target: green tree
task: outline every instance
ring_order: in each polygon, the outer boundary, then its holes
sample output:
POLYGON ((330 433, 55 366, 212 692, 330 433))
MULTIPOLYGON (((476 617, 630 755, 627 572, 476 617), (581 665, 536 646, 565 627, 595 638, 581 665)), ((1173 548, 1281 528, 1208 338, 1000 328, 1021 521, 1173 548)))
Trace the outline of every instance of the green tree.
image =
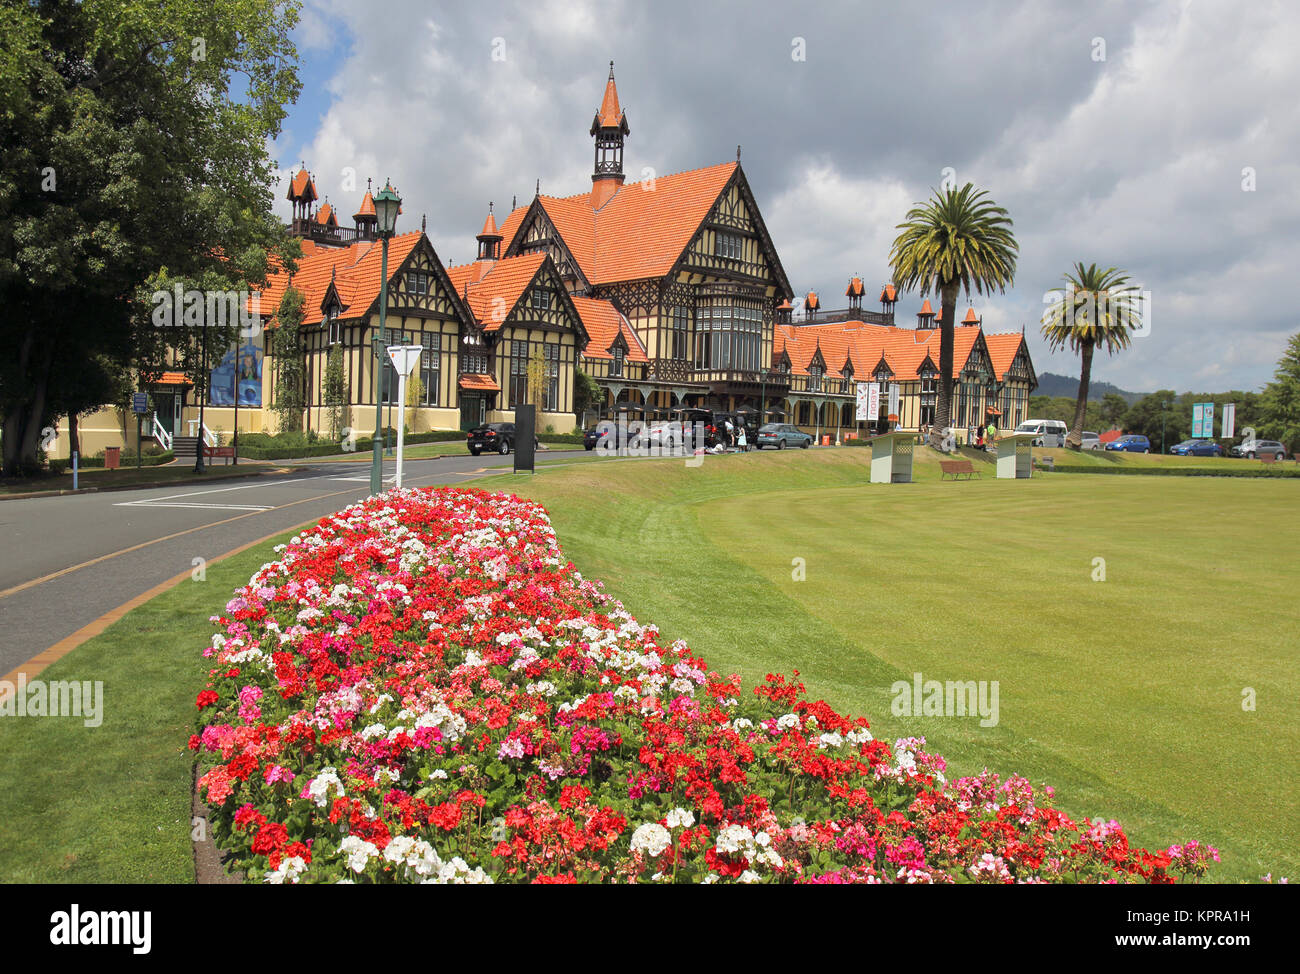
MULTIPOLYGON (((299 89, 291 31, 297 20, 297 0, 170 0, 165 4, 96 0, 0 0, 5 26, 0 56, 0 285, 0 416, 3 420, 3 468, 8 475, 33 466, 41 428, 58 408, 77 409, 73 359, 103 359, 113 374, 128 374, 137 364, 163 363, 181 328, 153 328, 147 283, 163 269, 174 280, 219 280, 223 289, 252 289, 266 279, 269 253, 291 261, 294 249, 270 213, 276 175, 267 151, 299 89)), ((190 355, 183 366, 196 377, 202 362, 190 355)))
POLYGON ((1098 410, 1101 426, 1104 426, 1106 430, 1118 428, 1129 408, 1127 400, 1122 396, 1116 393, 1106 393, 1101 402, 1098 410))
POLYGON ((1174 390, 1159 390, 1144 397, 1133 404, 1125 414, 1122 425, 1125 433, 1144 435, 1151 441, 1153 451, 1161 451, 1162 445, 1165 450, 1190 436, 1192 421, 1192 398, 1186 396, 1180 397, 1174 390))
POLYGON ((598 408, 603 401, 603 391, 595 379, 580 369, 575 368, 574 377, 574 410, 575 416, 580 423, 587 409, 598 408))
POLYGON ((278 417, 278 432, 301 432, 304 403, 303 387, 305 372, 301 328, 304 317, 304 295, 294 287, 288 287, 284 293, 276 313, 272 335, 275 375, 273 408, 278 417))
POLYGON ((343 347, 340 343, 329 346, 324 379, 324 401, 327 411, 331 440, 341 440, 343 428, 347 425, 346 417, 347 403, 343 347))
POLYGON ((1132 333, 1139 324, 1136 289, 1129 283, 1129 278, 1112 267, 1100 270, 1095 263, 1087 266, 1078 261, 1073 271, 1064 275, 1067 285, 1053 290, 1061 296, 1044 313, 1040 329, 1053 351, 1068 345, 1081 356, 1081 373, 1074 412, 1067 437, 1067 446, 1079 448, 1086 415, 1091 367, 1095 349, 1100 346, 1110 355, 1129 346, 1132 333))
POLYGON ((1259 398, 1259 437, 1280 441, 1291 450, 1300 449, 1300 332, 1289 339, 1288 346, 1276 369, 1273 381, 1267 384, 1259 398))
POLYGON ((953 386, 954 326, 958 293, 963 291, 969 300, 972 289, 978 294, 1002 292, 1013 284, 1018 248, 1007 211, 986 198, 987 194, 967 183, 961 189, 951 188, 935 192, 930 201, 913 207, 896 229, 902 231, 894 241, 890 257, 894 284, 902 290, 918 290, 923 297, 933 290, 941 301, 940 380, 935 413, 935 433, 950 425, 953 386))

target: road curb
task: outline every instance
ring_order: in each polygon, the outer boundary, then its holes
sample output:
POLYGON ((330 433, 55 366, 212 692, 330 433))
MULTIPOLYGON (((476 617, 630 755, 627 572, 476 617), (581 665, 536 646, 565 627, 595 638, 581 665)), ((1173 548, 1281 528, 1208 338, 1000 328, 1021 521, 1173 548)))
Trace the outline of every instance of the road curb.
MULTIPOLYGON (((6 494, 0 494, 0 501, 79 495, 104 492, 115 492, 187 485, 186 481, 172 480, 145 483, 73 489, 65 489, 6 494)), ((296 466, 267 469, 259 469, 251 473, 235 472, 204 475, 204 482, 229 479, 250 478, 266 476, 279 476, 305 469, 301 467, 296 466)))

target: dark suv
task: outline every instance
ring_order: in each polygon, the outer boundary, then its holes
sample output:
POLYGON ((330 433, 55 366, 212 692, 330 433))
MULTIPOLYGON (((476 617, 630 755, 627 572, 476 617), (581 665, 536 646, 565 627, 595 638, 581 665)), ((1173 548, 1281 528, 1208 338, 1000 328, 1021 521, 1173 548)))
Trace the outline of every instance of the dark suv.
MULTIPOLYGON (((467 435, 467 445, 470 453, 476 457, 485 451, 507 455, 514 449, 515 427, 514 423, 490 423, 472 429, 467 435)), ((534 436, 534 446, 539 445, 539 440, 534 436)))

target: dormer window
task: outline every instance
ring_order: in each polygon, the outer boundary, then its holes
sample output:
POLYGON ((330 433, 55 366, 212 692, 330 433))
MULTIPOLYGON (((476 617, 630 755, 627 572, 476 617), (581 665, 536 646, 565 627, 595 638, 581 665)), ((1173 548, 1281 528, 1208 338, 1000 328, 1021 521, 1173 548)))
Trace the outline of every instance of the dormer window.
POLYGON ((853 371, 851 366, 846 366, 842 373, 843 378, 842 383, 842 390, 845 394, 851 392, 853 387, 853 371))
POLYGON ((342 325, 338 320, 339 308, 335 305, 331 305, 327 310, 325 316, 325 323, 327 331, 329 345, 342 344, 343 338, 342 325))
POLYGON ((531 303, 534 308, 540 310, 550 310, 552 297, 551 292, 545 288, 537 287, 532 289, 531 303))
POLYGON ((825 371, 824 366, 818 364, 814 364, 809 367, 808 387, 810 391, 821 391, 822 387, 822 382, 825 371))
POLYGON ((612 362, 610 368, 610 375, 613 377, 619 377, 623 376, 625 353, 624 349, 621 345, 615 347, 612 351, 612 362))

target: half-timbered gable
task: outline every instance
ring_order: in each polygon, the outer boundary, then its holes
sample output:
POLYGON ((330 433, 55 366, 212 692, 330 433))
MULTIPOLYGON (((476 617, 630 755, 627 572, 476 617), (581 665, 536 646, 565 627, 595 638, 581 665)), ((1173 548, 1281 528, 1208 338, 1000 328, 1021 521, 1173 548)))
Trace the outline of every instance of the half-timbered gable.
POLYGON ((466 423, 471 417, 505 421, 514 407, 531 401, 528 382, 530 362, 540 357, 544 371, 539 410, 543 426, 572 428, 574 376, 579 354, 589 337, 582 318, 552 258, 545 252, 540 251, 511 257, 484 260, 451 268, 449 274, 480 328, 474 352, 466 355, 458 383, 466 423))
MULTIPOLYGON (((506 256, 545 252, 552 258, 568 290, 578 297, 608 300, 631 327, 647 360, 631 392, 642 395, 642 408, 665 411, 681 405, 707 405, 728 409, 784 391, 783 377, 771 373, 770 352, 778 305, 789 303, 792 291, 739 161, 625 183, 622 146, 629 131, 611 71, 602 102, 591 126, 596 152, 591 191, 562 198, 539 194, 526 206, 516 207, 502 225, 506 256)), ((607 406, 627 391, 626 374, 611 384, 608 360, 599 353, 591 357, 591 373, 608 391, 607 406)), ((629 363, 636 349, 628 346, 629 363)))

